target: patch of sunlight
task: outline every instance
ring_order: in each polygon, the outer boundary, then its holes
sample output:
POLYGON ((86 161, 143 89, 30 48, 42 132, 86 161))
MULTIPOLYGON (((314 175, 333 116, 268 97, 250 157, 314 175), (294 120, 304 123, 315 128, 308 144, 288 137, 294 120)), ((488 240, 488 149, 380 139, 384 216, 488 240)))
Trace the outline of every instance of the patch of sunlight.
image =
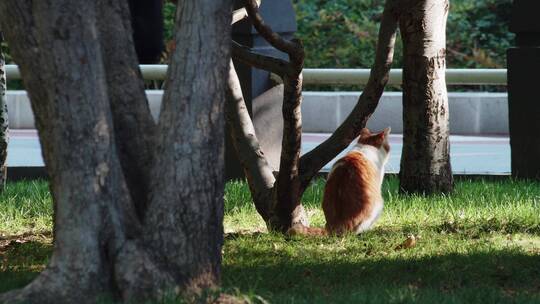
POLYGON ((540 236, 533 235, 520 233, 516 233, 518 234, 498 235, 494 236, 489 239, 489 241, 495 244, 510 247, 518 248, 526 252, 536 254, 540 254, 540 236))

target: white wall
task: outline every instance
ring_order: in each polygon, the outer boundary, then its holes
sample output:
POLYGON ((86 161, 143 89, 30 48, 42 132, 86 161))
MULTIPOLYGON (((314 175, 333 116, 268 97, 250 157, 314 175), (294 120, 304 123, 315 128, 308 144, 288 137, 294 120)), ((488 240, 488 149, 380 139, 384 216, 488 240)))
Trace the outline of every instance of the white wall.
MULTIPOLYGON (((508 134, 508 101, 506 93, 449 93, 450 121, 451 134, 508 134)), ((303 128, 304 132, 332 132, 343 121, 353 108, 359 96, 360 92, 304 92, 304 100, 302 106, 303 128)), ((384 94, 374 115, 367 126, 377 131, 391 125, 393 133, 402 133, 402 116, 401 93, 389 92, 384 94)), ((25 91, 7 91, 7 98, 10 129, 33 129, 35 124, 29 102, 25 91)), ((147 91, 152 113, 157 120, 162 95, 162 91, 147 91)), ((279 97, 275 102, 280 103, 279 97)))

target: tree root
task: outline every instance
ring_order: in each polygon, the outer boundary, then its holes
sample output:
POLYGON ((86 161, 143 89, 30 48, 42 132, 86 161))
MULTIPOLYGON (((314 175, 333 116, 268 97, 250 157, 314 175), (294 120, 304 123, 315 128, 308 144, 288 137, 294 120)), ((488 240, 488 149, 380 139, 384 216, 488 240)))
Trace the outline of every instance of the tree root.
POLYGON ((135 241, 128 241, 122 247, 116 258, 114 278, 123 300, 131 300, 140 301, 144 299, 159 299, 171 293, 178 293, 179 288, 175 288, 175 281, 168 271, 159 268, 148 253, 135 241))
POLYGON ((99 287, 99 281, 92 285, 96 288, 90 292, 81 289, 79 283, 76 279, 68 278, 56 268, 47 268, 36 278, 29 284, 23 288, 9 291, 0 295, 0 303, 4 304, 29 303, 49 304, 76 303, 80 304, 95 303, 98 298, 106 295, 106 291, 99 287))

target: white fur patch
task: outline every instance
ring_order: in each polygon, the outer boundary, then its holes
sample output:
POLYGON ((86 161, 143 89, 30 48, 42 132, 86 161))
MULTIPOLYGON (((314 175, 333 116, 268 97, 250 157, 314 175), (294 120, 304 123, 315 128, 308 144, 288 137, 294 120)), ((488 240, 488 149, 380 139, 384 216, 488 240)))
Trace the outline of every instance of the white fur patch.
POLYGON ((359 225, 355 228, 356 235, 364 232, 370 229, 380 216, 382 212, 383 208, 383 200, 376 202, 372 211, 369 217, 359 225))
POLYGON ((385 165, 388 161, 389 157, 389 153, 382 147, 378 149, 374 146, 368 145, 357 144, 353 150, 362 153, 366 159, 370 161, 374 165, 377 170, 379 174, 379 186, 381 185, 384 177, 385 169, 385 165))

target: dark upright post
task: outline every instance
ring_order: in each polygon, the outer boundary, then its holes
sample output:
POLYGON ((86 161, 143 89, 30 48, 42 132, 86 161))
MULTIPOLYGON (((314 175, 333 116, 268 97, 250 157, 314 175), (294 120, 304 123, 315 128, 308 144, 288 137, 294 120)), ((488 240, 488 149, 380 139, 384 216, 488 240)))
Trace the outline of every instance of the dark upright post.
POLYGON ((510 30, 516 34, 516 47, 509 49, 507 54, 508 64, 509 121, 510 135, 512 176, 520 178, 533 179, 540 179, 540 127, 540 95, 538 91, 540 84, 540 78, 538 74, 540 70, 540 19, 538 15, 540 11, 540 1, 524 0, 514 0, 510 30))
MULTIPOLYGON (((276 168, 276 162, 279 158, 282 129, 281 107, 282 97, 280 88, 273 88, 269 72, 253 68, 244 64, 234 61, 235 66, 240 80, 244 97, 250 114, 253 120, 259 140, 264 151, 272 166, 276 168), (255 98, 265 93, 265 98, 261 98, 259 104, 255 98)), ((260 11, 266 23, 276 32, 286 39, 291 39, 297 29, 294 9, 291 0, 274 0, 270 1, 262 1, 260 11)), ((272 47, 257 33, 248 20, 244 20, 233 25, 233 39, 237 42, 252 48, 255 52, 284 59, 288 59, 286 54, 279 51, 272 47)), ((234 151, 231 138, 227 134, 226 143, 226 170, 228 178, 243 178, 243 173, 234 151)), ((235 8, 241 7, 243 2, 236 0, 235 8)))
MULTIPOLYGON (((2 50, 0 47, 0 192, 4 190, 7 178, 7 152, 9 137, 9 129, 7 108, 6 95, 7 86, 6 79, 5 62, 5 58, 2 50)), ((3 42, 3 35, 0 31, 0 46, 3 42)))

